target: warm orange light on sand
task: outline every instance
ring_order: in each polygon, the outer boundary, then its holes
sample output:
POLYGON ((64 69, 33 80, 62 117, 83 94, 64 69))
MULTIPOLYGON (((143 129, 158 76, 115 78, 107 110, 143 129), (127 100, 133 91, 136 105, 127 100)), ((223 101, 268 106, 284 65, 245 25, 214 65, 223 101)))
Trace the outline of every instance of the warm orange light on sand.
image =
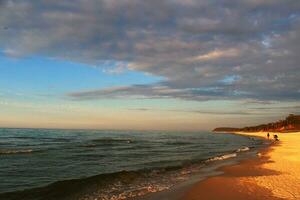
MULTIPOLYGON (((300 199, 300 149, 299 151, 300 143, 300 132, 295 133, 276 133, 279 137, 280 145, 274 146, 272 151, 269 154, 271 162, 268 162, 263 165, 263 168, 273 170, 279 173, 277 174, 265 176, 261 176, 242 178, 242 181, 255 183, 262 187, 266 188, 273 192, 274 195, 280 198, 293 199, 300 199)), ((267 134, 259 132, 257 133, 240 133, 238 134, 257 136, 263 136, 267 134)))

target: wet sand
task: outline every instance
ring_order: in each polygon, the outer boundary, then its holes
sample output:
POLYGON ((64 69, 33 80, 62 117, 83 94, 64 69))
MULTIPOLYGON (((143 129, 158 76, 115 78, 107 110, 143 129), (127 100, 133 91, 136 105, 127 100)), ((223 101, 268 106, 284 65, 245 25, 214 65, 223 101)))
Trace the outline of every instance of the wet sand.
POLYGON ((263 164, 270 162, 268 154, 271 150, 265 151, 261 153, 261 157, 259 158, 243 161, 239 164, 231 166, 227 166, 219 169, 225 173, 221 176, 213 177, 209 178, 195 185, 190 189, 186 192, 182 199, 185 200, 221 200, 233 200, 237 199, 246 200, 258 200, 262 199, 269 200, 275 200, 282 199, 273 196, 271 191, 252 182, 247 180, 247 178, 261 176, 278 175, 279 172, 262 168, 263 164))
MULTIPOLYGON (((220 168, 225 174, 218 176, 209 178, 196 184, 186 191, 181 199, 182 200, 258 200, 265 199, 263 200, 300 199, 300 133, 276 133, 279 137, 280 141, 275 143, 268 149, 261 152, 257 158, 243 161, 239 164, 220 168)), ((238 134, 263 137, 267 134, 266 133, 236 133, 238 134)))
MULTIPOLYGON (((204 166, 199 174, 195 175, 189 179, 179 184, 174 186, 169 189, 160 192, 150 193, 146 195, 133 198, 130 200, 173 200, 196 199, 203 199, 203 193, 208 191, 213 194, 213 190, 207 190, 207 186, 211 188, 210 184, 215 185, 215 181, 214 181, 208 185, 206 183, 207 183, 224 176, 229 177, 227 176, 233 177, 235 172, 237 176, 238 175, 246 173, 247 174, 249 170, 242 166, 238 163, 251 162, 252 166, 256 166, 263 163, 268 161, 267 156, 261 156, 259 159, 256 154, 259 150, 259 152, 263 151, 262 153, 270 150, 269 145, 258 149, 244 152, 236 157, 229 159, 221 160, 204 166), (203 191, 198 189, 199 187, 204 189, 203 191), (201 183, 205 183, 204 185, 201 183), (226 175, 223 174, 226 173, 226 175)), ((267 171, 269 170, 261 171, 256 170, 256 174, 269 173, 271 174, 275 172, 271 172, 267 171)), ((209 195, 206 199, 212 199, 209 195)), ((220 199, 218 196, 216 199, 220 199)), ((229 180, 234 180, 230 178, 229 180)))

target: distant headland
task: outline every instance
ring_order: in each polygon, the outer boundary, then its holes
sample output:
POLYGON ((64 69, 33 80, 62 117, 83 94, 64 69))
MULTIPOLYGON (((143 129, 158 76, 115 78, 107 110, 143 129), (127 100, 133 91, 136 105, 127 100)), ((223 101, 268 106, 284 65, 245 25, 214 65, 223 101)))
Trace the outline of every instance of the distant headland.
POLYGON ((252 126, 241 128, 221 127, 216 128, 212 131, 217 132, 264 132, 293 132, 300 131, 300 115, 295 115, 291 114, 283 120, 279 120, 279 121, 266 124, 262 124, 257 126, 252 126))

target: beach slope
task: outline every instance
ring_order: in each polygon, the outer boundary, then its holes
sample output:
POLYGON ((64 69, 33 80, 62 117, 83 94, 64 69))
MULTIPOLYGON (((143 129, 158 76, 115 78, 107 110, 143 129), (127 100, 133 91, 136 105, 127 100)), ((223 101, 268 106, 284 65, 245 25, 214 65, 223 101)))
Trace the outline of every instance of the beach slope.
MULTIPOLYGON (((268 149, 263 151, 254 159, 244 161, 237 165, 225 167, 221 169, 224 173, 223 175, 206 179, 198 183, 185 193, 183 200, 194 200, 199 199, 206 200, 216 200, 220 199, 227 200, 238 199, 248 200, 265 199, 269 200, 288 199, 300 199, 300 132, 294 133, 276 133, 279 137, 280 142, 276 142, 268 149)), ((267 133, 261 132, 250 133, 238 132, 236 134, 261 137, 266 137, 267 133)), ((270 138, 272 138, 273 134, 272 132, 270 138)))

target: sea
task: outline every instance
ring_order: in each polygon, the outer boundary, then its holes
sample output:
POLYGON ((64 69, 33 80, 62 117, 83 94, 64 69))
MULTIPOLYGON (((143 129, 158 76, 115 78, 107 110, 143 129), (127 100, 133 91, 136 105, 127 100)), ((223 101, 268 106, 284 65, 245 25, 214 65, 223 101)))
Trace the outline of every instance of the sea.
POLYGON ((232 159, 248 151, 262 147, 265 143, 260 139, 230 134, 213 133, 206 131, 193 132, 175 131, 122 131, 100 130, 68 130, 46 129, 20 129, 2 128, 0 132, 0 199, 28 199, 32 200, 45 199, 90 199, 107 200, 126 199, 144 195, 155 192, 166 190, 202 172, 203 167, 225 160, 232 159))

